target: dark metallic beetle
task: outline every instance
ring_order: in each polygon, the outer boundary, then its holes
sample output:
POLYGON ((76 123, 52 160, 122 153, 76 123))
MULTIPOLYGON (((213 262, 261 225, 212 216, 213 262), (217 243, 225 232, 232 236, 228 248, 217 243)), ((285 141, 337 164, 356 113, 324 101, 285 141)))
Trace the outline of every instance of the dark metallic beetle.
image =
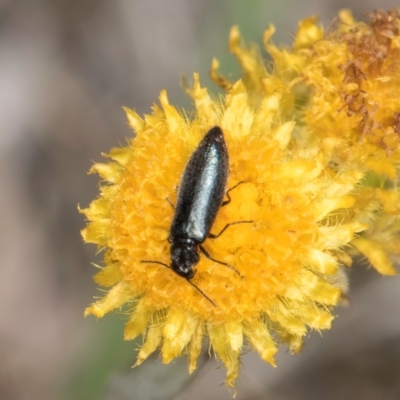
POLYGON ((254 221, 239 221, 228 224, 216 236, 210 233, 213 224, 220 207, 228 204, 231 200, 228 192, 238 186, 241 182, 226 192, 227 200, 223 202, 229 169, 229 158, 222 130, 218 127, 213 127, 205 136, 189 159, 182 176, 178 191, 177 202, 169 234, 171 266, 157 261, 147 260, 141 262, 160 264, 170 268, 176 273, 184 278, 207 298, 211 303, 215 305, 199 288, 190 281, 195 275, 194 267, 200 261, 199 250, 209 259, 232 269, 240 275, 235 268, 223 262, 213 259, 201 244, 208 238, 217 238, 231 225, 242 223, 249 223, 254 221))

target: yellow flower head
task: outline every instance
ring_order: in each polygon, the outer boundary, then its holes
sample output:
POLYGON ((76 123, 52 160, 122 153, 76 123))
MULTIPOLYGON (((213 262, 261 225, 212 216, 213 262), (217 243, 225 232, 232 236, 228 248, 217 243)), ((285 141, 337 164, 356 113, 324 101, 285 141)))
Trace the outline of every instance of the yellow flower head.
POLYGON ((208 336, 211 348, 227 367, 227 384, 233 386, 239 367, 239 356, 245 347, 254 348, 263 360, 273 365, 278 345, 285 342, 293 353, 301 351, 302 339, 308 329, 329 329, 333 317, 329 310, 339 301, 342 287, 337 287, 339 260, 345 246, 368 225, 349 217, 345 219, 338 217, 357 202, 352 192, 364 173, 349 169, 334 174, 326 169, 322 152, 291 143, 296 123, 282 114, 283 93, 279 91, 264 95, 257 103, 241 81, 232 84, 225 98, 219 102, 213 101, 195 74, 193 88, 189 90, 197 109, 189 116, 181 113, 169 103, 165 91, 160 96, 161 108, 154 106, 153 113, 141 119, 134 111, 126 110, 129 122, 136 134, 128 147, 114 149, 107 155, 108 163, 94 165, 91 172, 97 172, 103 179, 100 197, 82 211, 90 222, 82 233, 85 241, 95 243, 105 252, 105 267, 94 278, 99 285, 111 287, 107 295, 90 306, 85 313, 100 316, 125 304, 131 315, 125 327, 125 339, 130 340, 142 334, 145 338, 135 365, 140 364, 159 347, 165 364, 184 353, 189 356, 189 371, 195 370, 197 357, 204 348, 203 339, 208 336), (140 262, 147 259, 170 264, 168 236, 174 212, 169 202, 175 204, 180 177, 190 156, 206 133, 212 126, 219 126, 223 131, 230 159, 228 189, 243 181, 230 193, 232 200, 229 205, 220 208, 211 232, 218 233, 228 223, 250 219, 253 223, 233 225, 215 240, 207 239, 203 245, 213 257, 235 267, 241 274, 201 256, 192 282, 211 299, 215 306, 183 278, 164 266, 140 262))
MULTIPOLYGON (((322 152, 322 161, 326 169, 338 173, 351 170, 364 174, 364 178, 354 192, 356 203, 350 213, 351 217, 370 225, 362 237, 351 243, 357 251, 367 257, 373 266, 382 274, 391 275, 396 273, 391 257, 400 255, 400 197, 399 182, 400 152, 400 67, 400 29, 399 10, 395 9, 387 12, 378 11, 368 14, 368 23, 356 21, 348 10, 341 11, 335 24, 325 34, 314 16, 300 22, 297 34, 291 47, 276 46, 270 42, 274 32, 274 27, 268 28, 264 35, 264 45, 273 62, 266 66, 260 55, 260 51, 251 46, 243 46, 237 26, 231 29, 230 48, 242 65, 244 82, 251 94, 252 103, 257 105, 265 97, 277 92, 281 93, 281 114, 283 119, 291 118, 297 124, 293 135, 296 141, 309 149, 322 152)), ((211 74, 218 85, 229 89, 229 82, 217 74, 218 62, 214 60, 211 74)))

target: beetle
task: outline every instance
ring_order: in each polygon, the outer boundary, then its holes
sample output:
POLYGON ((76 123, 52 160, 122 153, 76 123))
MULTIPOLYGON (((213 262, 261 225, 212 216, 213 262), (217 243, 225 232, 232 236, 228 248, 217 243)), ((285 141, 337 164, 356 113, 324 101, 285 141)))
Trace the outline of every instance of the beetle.
POLYGON ((175 273, 184 278, 211 302, 215 306, 214 302, 210 299, 195 285, 190 281, 195 275, 194 267, 200 260, 199 250, 205 255, 208 259, 232 269, 240 276, 239 272, 232 266, 224 262, 215 259, 206 251, 202 245, 207 238, 216 239, 230 226, 243 223, 250 223, 254 221, 239 221, 228 223, 217 235, 210 233, 220 207, 230 204, 231 199, 229 192, 241 184, 241 181, 225 193, 229 171, 229 157, 222 129, 216 126, 209 130, 191 156, 184 170, 178 189, 177 202, 175 207, 170 203, 174 209, 174 215, 168 240, 170 244, 170 254, 171 264, 168 265, 158 261, 144 260, 140 262, 159 264, 172 269, 175 273), (228 200, 222 201, 226 193, 228 200))

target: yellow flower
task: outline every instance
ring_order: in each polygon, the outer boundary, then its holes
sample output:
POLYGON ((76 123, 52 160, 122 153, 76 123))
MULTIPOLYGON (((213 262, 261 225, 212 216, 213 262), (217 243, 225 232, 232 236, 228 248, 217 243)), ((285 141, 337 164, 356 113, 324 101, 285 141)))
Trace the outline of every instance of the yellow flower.
POLYGON ((255 98, 242 81, 231 84, 223 101, 214 102, 195 74, 193 87, 188 91, 195 102, 195 111, 190 116, 181 113, 169 103, 165 91, 160 96, 161 108, 154 106, 153 113, 141 119, 134 111, 126 109, 129 122, 136 134, 128 147, 114 149, 107 155, 108 163, 94 165, 91 171, 99 174, 103 180, 100 197, 82 211, 90 222, 82 233, 85 241, 97 244, 104 252, 105 266, 95 277, 97 284, 111 288, 107 295, 87 308, 85 315, 91 314, 100 317, 125 305, 131 314, 125 329, 125 340, 131 340, 142 334, 145 338, 135 365, 140 364, 160 346, 164 364, 183 354, 189 355, 189 372, 196 368, 196 361, 204 346, 203 339, 207 336, 214 352, 227 368, 227 385, 232 386, 238 374, 241 352, 248 347, 255 349, 263 360, 275 366, 274 356, 280 343, 286 343, 292 353, 298 353, 308 329, 329 329, 333 318, 330 310, 340 299, 342 287, 338 287, 340 261, 344 249, 367 225, 350 216, 344 219, 337 216, 350 213, 357 201, 354 192, 364 173, 350 168, 334 173, 326 168, 323 152, 315 146, 308 148, 293 142, 292 137, 297 128, 284 109, 285 93, 277 90, 255 98), (192 281, 214 302, 215 306, 184 279, 164 266, 140 262, 152 259, 169 265, 169 231, 174 211, 169 202, 176 203, 176 189, 187 161, 207 131, 214 126, 220 126, 224 133, 230 159, 228 188, 244 182, 231 192, 232 202, 219 210, 212 232, 217 233, 229 222, 250 220, 254 223, 232 226, 216 240, 206 240, 204 246, 215 258, 233 265, 241 275, 202 256, 192 281))
MULTIPOLYGON (((268 28, 264 35, 264 45, 274 62, 266 67, 256 47, 243 45, 237 27, 231 30, 230 49, 237 57, 244 71, 243 77, 246 87, 251 91, 253 104, 258 104, 263 98, 277 92, 282 94, 282 118, 296 121, 295 139, 309 150, 322 151, 324 165, 328 171, 342 172, 352 170, 364 174, 365 178, 353 193, 357 201, 351 212, 351 218, 356 216, 358 221, 369 224, 369 229, 363 233, 363 237, 351 243, 357 251, 363 254, 380 273, 393 276, 396 272, 390 257, 399 254, 400 234, 400 195, 398 174, 400 162, 400 70, 398 61, 400 57, 400 30, 399 11, 395 9, 388 12, 378 11, 369 14, 369 23, 355 21, 348 10, 341 11, 335 27, 326 32, 317 24, 317 19, 313 17, 301 21, 292 47, 277 47, 270 42, 275 28, 268 28)), ((217 74, 218 61, 214 60, 211 75, 219 85, 224 79, 217 74)), ((223 87, 230 87, 226 81, 223 87)))

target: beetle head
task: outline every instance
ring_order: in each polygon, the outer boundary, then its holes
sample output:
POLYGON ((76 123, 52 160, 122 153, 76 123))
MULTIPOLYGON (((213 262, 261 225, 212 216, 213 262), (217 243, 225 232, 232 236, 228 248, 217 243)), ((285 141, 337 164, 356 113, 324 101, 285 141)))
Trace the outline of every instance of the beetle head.
POLYGON ((195 265, 199 262, 200 257, 194 245, 181 244, 179 245, 171 246, 171 268, 179 275, 187 279, 192 279, 195 273, 193 269, 195 265))

